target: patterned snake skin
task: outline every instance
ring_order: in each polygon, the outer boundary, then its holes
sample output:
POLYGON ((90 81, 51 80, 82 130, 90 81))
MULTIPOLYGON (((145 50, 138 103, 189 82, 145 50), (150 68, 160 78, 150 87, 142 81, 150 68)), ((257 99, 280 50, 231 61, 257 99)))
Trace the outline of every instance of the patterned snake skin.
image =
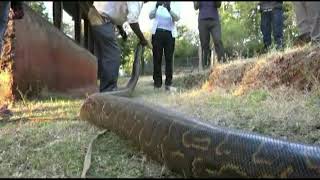
MULTIPOLYGON (((134 65, 132 76, 128 84, 124 89, 110 93, 100 93, 94 94, 88 97, 83 104, 80 111, 80 116, 81 120, 85 120, 101 128, 107 129, 133 141, 138 145, 140 149, 153 159, 165 165, 173 171, 179 173, 185 177, 280 177, 284 178, 301 177, 320 177, 320 147, 309 145, 285 141, 253 133, 212 126, 201 122, 195 119, 191 119, 182 114, 159 107, 155 106, 151 107, 120 96, 130 96, 138 80, 139 74, 139 62, 143 52, 143 48, 138 46, 135 53, 134 65)), ((96 10, 91 7, 90 14, 97 14, 96 10)), ((91 17, 92 21, 99 22, 98 18, 91 17)), ((82 5, 82 9, 88 11, 88 7, 82 5)))
POLYGON ((307 145, 284 141, 261 135, 212 126, 202 123, 198 120, 191 119, 175 112, 159 107, 151 107, 135 102, 131 99, 103 94, 94 94, 86 99, 81 109, 80 114, 81 119, 89 122, 99 127, 110 130, 126 138, 133 140, 140 148, 144 152, 153 159, 165 165, 170 169, 187 177, 286 177, 320 177, 320 148, 315 146, 307 145))

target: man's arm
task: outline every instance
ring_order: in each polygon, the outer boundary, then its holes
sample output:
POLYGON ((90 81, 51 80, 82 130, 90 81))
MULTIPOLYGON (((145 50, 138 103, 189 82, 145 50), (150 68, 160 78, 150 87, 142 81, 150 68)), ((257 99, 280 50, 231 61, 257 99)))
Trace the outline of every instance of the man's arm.
POLYGON ((140 40, 140 44, 144 46, 149 46, 151 49, 151 45, 146 39, 141 31, 138 21, 138 20, 142 6, 139 2, 130 1, 132 2, 127 2, 129 12, 127 16, 128 20, 128 22, 131 28, 136 35, 139 39, 140 40))
POLYGON ((140 41, 140 44, 144 46, 149 46, 149 48, 152 48, 150 43, 147 41, 142 32, 140 28, 139 23, 131 23, 129 24, 134 33, 136 34, 140 41))
POLYGON ((127 35, 122 26, 121 25, 117 25, 117 28, 123 40, 126 41, 127 39, 127 35))
POLYGON ((193 1, 194 5, 194 9, 197 10, 199 9, 199 2, 197 1, 193 1))

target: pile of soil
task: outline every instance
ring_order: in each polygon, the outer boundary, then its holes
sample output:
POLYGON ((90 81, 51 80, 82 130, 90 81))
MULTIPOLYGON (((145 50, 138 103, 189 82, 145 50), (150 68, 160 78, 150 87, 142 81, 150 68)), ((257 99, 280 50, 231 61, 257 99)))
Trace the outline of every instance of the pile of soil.
POLYGON ((306 90, 308 91, 315 87, 319 87, 320 81, 320 47, 316 47, 310 48, 306 47, 299 49, 294 49, 288 52, 274 54, 268 57, 249 60, 242 60, 233 62, 229 64, 215 66, 211 71, 209 79, 209 88, 212 90, 218 87, 228 89, 232 88, 232 90, 235 95, 241 95, 251 90, 261 88, 273 89, 281 86, 285 86, 297 89, 302 91, 306 90))

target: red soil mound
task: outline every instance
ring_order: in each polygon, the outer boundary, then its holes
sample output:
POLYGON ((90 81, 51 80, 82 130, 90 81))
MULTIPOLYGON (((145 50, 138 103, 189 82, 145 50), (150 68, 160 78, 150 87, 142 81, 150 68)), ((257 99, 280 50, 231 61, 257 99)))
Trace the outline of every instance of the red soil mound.
POLYGON ((241 95, 253 89, 263 88, 275 88, 281 86, 288 86, 300 90, 310 90, 320 82, 320 47, 315 48, 306 48, 293 50, 289 52, 279 54, 275 54, 266 58, 262 58, 244 61, 238 61, 223 65, 218 65, 213 68, 210 74, 209 81, 209 87, 213 89, 218 87, 227 89, 231 87, 236 95, 241 95))

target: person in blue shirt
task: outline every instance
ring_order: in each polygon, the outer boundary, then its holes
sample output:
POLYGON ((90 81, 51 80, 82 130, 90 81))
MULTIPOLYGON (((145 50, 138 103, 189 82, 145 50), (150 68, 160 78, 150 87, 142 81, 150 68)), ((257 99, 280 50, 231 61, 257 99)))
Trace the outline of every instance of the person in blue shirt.
POLYGON ((219 62, 225 62, 226 60, 221 34, 221 25, 218 10, 221 6, 221 1, 194 1, 194 8, 195 10, 199 10, 198 21, 198 25, 200 40, 202 51, 202 64, 204 68, 209 67, 210 67, 210 46, 209 48, 210 40, 210 34, 211 34, 213 41, 216 53, 217 53, 217 58, 219 62))

